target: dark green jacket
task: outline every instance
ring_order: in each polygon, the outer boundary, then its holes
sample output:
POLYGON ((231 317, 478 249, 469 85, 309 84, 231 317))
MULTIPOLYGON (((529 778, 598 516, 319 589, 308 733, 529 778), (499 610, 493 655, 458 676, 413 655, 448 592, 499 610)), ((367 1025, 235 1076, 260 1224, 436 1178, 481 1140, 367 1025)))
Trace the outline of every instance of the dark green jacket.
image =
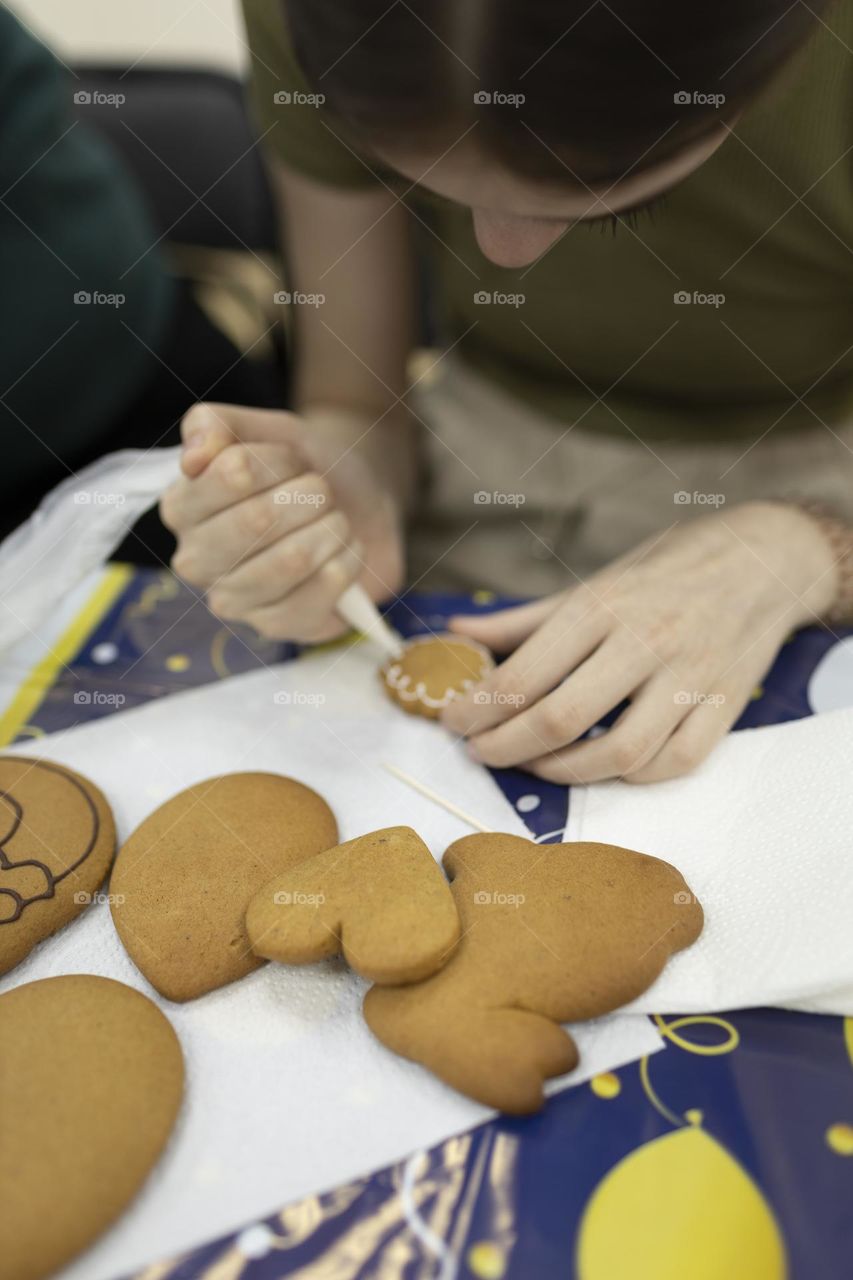
POLYGON ((148 221, 139 195, 112 149, 84 123, 74 121, 73 96, 80 86, 45 47, 29 34, 5 7, 0 7, 0 427, 3 444, 0 492, 5 507, 44 481, 51 484, 67 475, 81 457, 101 444, 108 450, 110 425, 141 391, 140 381, 150 374, 151 358, 144 346, 157 347, 168 323, 171 289, 164 265, 154 246, 157 235, 148 221))

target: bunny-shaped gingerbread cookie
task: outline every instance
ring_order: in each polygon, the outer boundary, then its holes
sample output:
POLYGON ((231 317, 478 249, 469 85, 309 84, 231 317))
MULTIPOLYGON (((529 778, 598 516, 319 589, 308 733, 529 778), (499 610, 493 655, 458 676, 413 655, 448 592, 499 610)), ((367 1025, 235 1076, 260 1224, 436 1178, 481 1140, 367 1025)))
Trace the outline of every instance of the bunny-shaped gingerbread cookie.
POLYGON ((463 837, 448 848, 443 861, 462 924, 462 938, 448 965, 426 981, 407 987, 373 987, 365 997, 364 1014, 375 1035, 392 1050, 425 1066, 462 1093, 505 1112, 525 1114, 543 1105, 543 1081, 572 1069, 578 1062, 576 1046, 560 1023, 594 1018, 627 1004, 650 986, 673 954, 691 945, 703 930, 703 913, 680 873, 664 861, 615 846, 581 843, 543 846, 513 835, 487 834, 463 837))

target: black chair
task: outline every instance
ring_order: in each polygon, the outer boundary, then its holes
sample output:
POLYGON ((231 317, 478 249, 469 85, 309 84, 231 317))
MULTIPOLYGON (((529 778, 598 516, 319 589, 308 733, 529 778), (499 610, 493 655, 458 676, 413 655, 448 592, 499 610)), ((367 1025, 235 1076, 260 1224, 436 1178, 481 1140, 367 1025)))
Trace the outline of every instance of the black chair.
POLYGON ((247 110, 244 85, 227 75, 201 70, 173 68, 134 68, 130 70, 100 66, 79 67, 73 106, 79 119, 108 138, 136 178, 158 228, 172 241, 213 248, 248 248, 255 251, 276 251, 277 237, 273 204, 252 124, 247 110))

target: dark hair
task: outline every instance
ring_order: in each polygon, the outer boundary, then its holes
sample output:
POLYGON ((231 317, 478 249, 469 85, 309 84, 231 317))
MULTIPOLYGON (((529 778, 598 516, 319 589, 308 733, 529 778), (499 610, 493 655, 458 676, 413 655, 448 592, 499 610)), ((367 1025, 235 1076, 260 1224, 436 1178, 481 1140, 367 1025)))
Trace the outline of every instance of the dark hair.
POLYGON ((389 0, 283 0, 297 59, 311 85, 326 96, 326 106, 367 143, 450 145, 475 123, 478 145, 520 176, 557 182, 610 183, 673 155, 735 115, 765 87, 779 67, 803 44, 832 0, 813 0, 812 8, 785 0, 510 0, 399 0, 389 8, 389 0))

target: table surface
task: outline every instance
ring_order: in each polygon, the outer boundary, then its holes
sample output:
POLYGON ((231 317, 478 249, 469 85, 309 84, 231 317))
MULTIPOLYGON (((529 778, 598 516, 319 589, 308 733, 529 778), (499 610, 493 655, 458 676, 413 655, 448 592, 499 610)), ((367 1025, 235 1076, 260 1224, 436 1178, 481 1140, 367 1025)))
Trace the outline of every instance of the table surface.
MULTIPOLYGON (((655 1019, 667 1045, 663 1052, 555 1096, 538 1117, 498 1119, 398 1164, 297 1204, 139 1274, 137 1280, 273 1280, 296 1276, 344 1280, 476 1277, 485 1280, 567 1277, 586 1280, 850 1280, 853 1270, 853 1020, 752 1009, 719 1016, 655 1019)), ((146 701, 293 657, 295 651, 214 619, 195 595, 167 573, 112 567, 87 589, 64 628, 21 679, 0 722, 0 743, 42 736, 146 701)), ((853 703, 853 634, 808 629, 790 640, 736 728, 775 723, 853 703)), ((561 839, 570 798, 566 790, 510 770, 494 776, 541 841, 561 839)), ((389 618, 403 634, 442 629, 448 614, 473 602, 411 594, 393 606, 389 618)), ((504 602, 479 592, 472 607, 488 610, 504 602)))

